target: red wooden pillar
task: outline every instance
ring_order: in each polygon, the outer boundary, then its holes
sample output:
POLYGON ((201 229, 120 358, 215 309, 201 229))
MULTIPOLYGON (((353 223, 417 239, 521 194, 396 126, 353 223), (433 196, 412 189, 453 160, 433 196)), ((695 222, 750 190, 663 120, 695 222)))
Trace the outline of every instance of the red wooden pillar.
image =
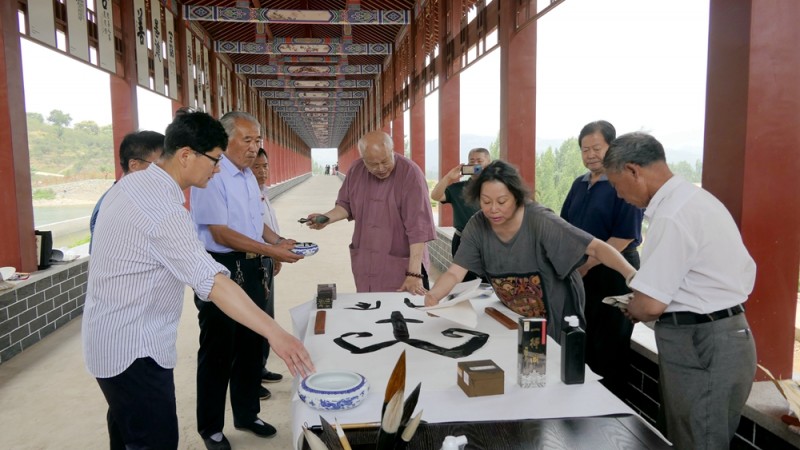
POLYGON ((394 60, 392 65, 393 69, 393 78, 394 92, 393 99, 395 99, 394 110, 395 117, 392 123, 392 135, 395 153, 404 154, 405 138, 404 120, 403 89, 403 75, 397 51, 393 56, 394 60))
POLYGON ((792 378, 792 369, 798 273, 800 269, 800 193, 797 187, 797 175, 800 171, 800 87, 797 76, 800 71, 800 53, 796 50, 800 37, 800 3, 795 0, 775 0, 770 2, 710 0, 710 13, 707 93, 703 177, 702 184, 725 204, 740 227, 745 244, 758 265, 755 290, 746 304, 748 319, 755 337, 759 362, 767 367, 779 378, 792 378))
POLYGON ((16 266, 19 271, 31 272, 37 269, 29 153, 27 137, 27 130, 20 40, 18 26, 17 2, 0 2, 0 65, 0 202, 4 209, 0 218, 0 266, 16 266))
MULTIPOLYGON (((438 60, 439 84, 439 174, 440 179, 453 167, 460 163, 460 77, 457 71, 458 60, 449 62, 445 54, 441 52, 438 60), (452 67, 452 74, 448 78, 448 73, 452 67)), ((440 1, 439 13, 440 33, 439 48, 447 48, 447 42, 460 32, 462 4, 461 0, 440 1)), ((453 226, 452 207, 448 204, 439 203, 438 213, 440 226, 453 226)), ((460 39, 455 38, 454 43, 454 55, 460 55, 460 39)))
POLYGON ((410 62, 413 66, 413 76, 411 82, 411 95, 413 96, 410 111, 410 140, 411 158, 425 173, 425 85, 422 75, 425 59, 425 29, 418 17, 414 17, 411 28, 409 32, 412 33, 413 57, 410 62))
POLYGON ((500 8, 499 38, 501 55, 500 72, 500 157, 516 166, 520 171, 523 178, 531 188, 535 188, 535 134, 536 64, 537 26, 535 20, 515 31, 516 7, 500 8))
POLYGON ((122 175, 118 150, 122 141, 126 135, 138 129, 138 103, 137 86, 138 80, 136 70, 135 47, 136 36, 134 26, 134 11, 132 2, 120 2, 120 15, 122 23, 122 41, 124 48, 122 60, 117 59, 117 75, 110 75, 110 92, 112 111, 112 130, 114 146, 113 152, 116 178, 119 179, 122 175))

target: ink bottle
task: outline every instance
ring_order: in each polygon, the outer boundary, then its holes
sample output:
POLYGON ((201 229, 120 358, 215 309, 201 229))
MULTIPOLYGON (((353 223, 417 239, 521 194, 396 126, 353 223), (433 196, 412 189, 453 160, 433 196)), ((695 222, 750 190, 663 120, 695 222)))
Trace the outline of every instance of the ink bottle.
POLYGON ((579 321, 577 316, 568 316, 564 318, 567 326, 562 329, 561 336, 561 379, 564 384, 580 384, 584 383, 585 375, 585 341, 586 339, 584 330, 579 327, 579 321))

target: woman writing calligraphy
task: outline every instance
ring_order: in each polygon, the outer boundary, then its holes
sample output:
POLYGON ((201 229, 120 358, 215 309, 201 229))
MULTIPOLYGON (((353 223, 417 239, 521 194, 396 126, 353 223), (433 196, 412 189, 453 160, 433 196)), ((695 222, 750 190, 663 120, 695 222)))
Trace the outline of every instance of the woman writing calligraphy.
POLYGON ((465 276, 468 270, 485 275, 490 281, 499 299, 513 311, 527 317, 542 317, 548 319, 550 336, 559 340, 563 317, 576 314, 584 327, 583 309, 585 297, 580 274, 575 270, 583 264, 587 256, 591 256, 630 279, 636 271, 613 247, 568 223, 545 207, 529 199, 529 192, 516 168, 508 163, 498 160, 487 166, 475 180, 465 187, 464 196, 467 201, 479 204, 481 210, 471 218, 463 231, 461 244, 449 269, 438 280, 425 297, 426 306, 436 305, 465 276))

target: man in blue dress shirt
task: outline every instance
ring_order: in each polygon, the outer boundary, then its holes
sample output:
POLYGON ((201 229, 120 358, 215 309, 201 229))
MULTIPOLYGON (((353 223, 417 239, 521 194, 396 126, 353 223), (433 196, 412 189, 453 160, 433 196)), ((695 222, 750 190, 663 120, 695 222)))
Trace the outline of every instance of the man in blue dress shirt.
MULTIPOLYGON (((243 288, 253 302, 262 310, 266 307, 266 290, 272 270, 264 267, 261 256, 268 256, 277 261, 293 263, 302 258, 289 250, 292 246, 264 224, 260 189, 251 168, 261 144, 261 128, 255 116, 242 112, 228 112, 220 120, 228 136, 227 150, 220 164, 220 171, 209 183, 207 189, 192 189, 190 199, 192 216, 201 240, 212 257, 230 270, 232 279, 243 288)), ((227 389, 230 383, 231 403, 235 428, 250 431, 261 437, 270 437, 276 435, 276 428, 258 418, 260 410, 259 391, 261 384, 263 350, 261 337, 232 321, 215 306, 196 298, 200 328, 200 347, 198 353, 197 388, 197 412, 198 430, 208 449, 229 449, 230 445, 223 433, 227 389)))

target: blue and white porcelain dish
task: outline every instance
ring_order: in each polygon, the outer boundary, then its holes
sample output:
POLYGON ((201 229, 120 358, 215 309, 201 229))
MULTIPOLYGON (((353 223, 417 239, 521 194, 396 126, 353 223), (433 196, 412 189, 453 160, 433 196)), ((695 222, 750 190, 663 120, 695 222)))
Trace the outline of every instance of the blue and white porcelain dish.
POLYGON ((357 407, 366 397, 369 390, 369 383, 363 375, 349 371, 326 371, 312 374, 301 381, 298 387, 298 394, 301 400, 312 408, 322 410, 343 410, 357 407))
POLYGON ((315 255, 319 249, 318 245, 314 243, 308 242, 299 242, 295 244, 293 249, 290 250, 297 255, 305 256, 303 257, 315 255))

